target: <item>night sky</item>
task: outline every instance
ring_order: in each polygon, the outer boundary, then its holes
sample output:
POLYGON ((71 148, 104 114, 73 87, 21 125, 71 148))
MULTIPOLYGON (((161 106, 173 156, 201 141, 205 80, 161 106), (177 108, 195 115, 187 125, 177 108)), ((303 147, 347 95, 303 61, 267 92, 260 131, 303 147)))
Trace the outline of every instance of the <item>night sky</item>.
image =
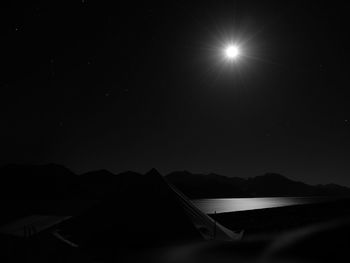
POLYGON ((102 168, 117 172, 128 170, 144 172, 155 166, 162 174, 177 170, 245 177, 260 175, 267 172, 278 172, 292 179, 313 183, 326 183, 333 182, 350 186, 350 162, 349 45, 348 8, 331 0, 326 3, 299 1, 280 1, 275 3, 262 1, 213 1, 209 2, 171 1, 157 2, 73 0, 66 3, 59 1, 27 1, 0 8, 0 75, 1 101, 0 164, 15 163, 60 163, 78 173, 102 168), (242 57, 234 63, 223 63, 221 48, 230 38, 242 42, 242 57))

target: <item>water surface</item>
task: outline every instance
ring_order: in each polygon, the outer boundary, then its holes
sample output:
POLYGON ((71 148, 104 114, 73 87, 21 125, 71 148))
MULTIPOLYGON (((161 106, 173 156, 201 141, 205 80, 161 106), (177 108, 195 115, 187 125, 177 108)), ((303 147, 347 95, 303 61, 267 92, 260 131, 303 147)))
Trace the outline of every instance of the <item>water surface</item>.
POLYGON ((277 207, 282 207, 296 205, 309 204, 327 201, 331 199, 328 197, 266 197, 262 198, 227 198, 205 199, 197 199, 191 200, 199 209, 205 213, 215 213, 233 212, 249 210, 261 209, 277 207))

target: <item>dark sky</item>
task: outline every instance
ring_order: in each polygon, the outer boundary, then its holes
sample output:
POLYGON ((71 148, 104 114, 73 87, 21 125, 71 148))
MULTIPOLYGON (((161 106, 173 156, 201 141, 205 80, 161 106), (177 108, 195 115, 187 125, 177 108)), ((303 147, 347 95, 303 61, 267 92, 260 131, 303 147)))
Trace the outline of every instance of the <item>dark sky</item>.
POLYGON ((262 1, 213 1, 209 3, 186 1, 164 1, 160 3, 129 1, 59 1, 32 1, 20 2, 0 9, 0 71, 1 102, 0 163, 60 163, 77 172, 104 168, 116 172, 131 170, 144 172, 154 166, 164 173, 179 170, 247 177, 270 172, 282 173, 290 178, 310 183, 334 182, 350 186, 350 164, 349 43, 348 8, 333 1, 312 3, 304 1, 280 1, 275 3, 262 1), (233 65, 223 63, 220 57, 222 44, 233 38, 243 42, 244 55, 233 65))

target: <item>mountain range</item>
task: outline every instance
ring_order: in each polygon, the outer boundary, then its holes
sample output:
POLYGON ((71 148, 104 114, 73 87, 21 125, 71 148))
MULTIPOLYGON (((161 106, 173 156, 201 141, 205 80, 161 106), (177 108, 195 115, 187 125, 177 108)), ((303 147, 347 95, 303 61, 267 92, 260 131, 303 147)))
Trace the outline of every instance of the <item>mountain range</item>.
MULTIPOLYGON (((128 189, 133 189, 133 191, 143 191, 145 184, 149 179, 147 174, 143 175, 138 173, 129 171, 118 174, 114 174, 106 170, 94 171, 78 175, 61 165, 56 164, 38 165, 15 165, 13 164, 0 167, 0 196, 4 199, 20 199, 24 198, 28 200, 33 199, 69 200, 76 199, 100 199, 116 191, 123 192, 124 190, 123 186, 128 185, 128 189)), ((350 188, 334 184, 318 185, 311 185, 295 181, 278 174, 271 173, 250 178, 228 177, 216 174, 195 174, 185 171, 178 171, 165 175, 166 180, 174 185, 186 195, 190 198, 258 197, 279 196, 350 196, 350 188)), ((125 196, 132 195, 132 192, 124 192, 125 196)))
POLYGON ((232 177, 228 177, 216 174, 195 174, 185 171, 169 173, 166 177, 168 181, 169 181, 191 198, 218 198, 241 197, 256 197, 307 196, 350 196, 350 188, 334 184, 327 184, 311 185, 301 182, 295 181, 276 173, 269 173, 249 178, 232 177))

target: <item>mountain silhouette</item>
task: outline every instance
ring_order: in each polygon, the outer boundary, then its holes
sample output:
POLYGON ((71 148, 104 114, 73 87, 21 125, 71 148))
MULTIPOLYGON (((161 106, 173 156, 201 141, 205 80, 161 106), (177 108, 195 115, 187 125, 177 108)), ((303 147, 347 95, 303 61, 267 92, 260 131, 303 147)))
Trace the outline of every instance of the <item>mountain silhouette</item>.
POLYGON ((188 196, 191 198, 210 198, 245 197, 267 197, 290 196, 350 196, 350 188, 334 184, 320 185, 311 185, 301 182, 295 181, 276 173, 267 173, 267 174, 245 179, 237 177, 226 177, 221 175, 211 174, 206 175, 202 174, 193 174, 187 171, 174 172, 167 175, 166 178, 188 196))
MULTIPOLYGON (((156 184, 150 184, 154 179, 159 177, 159 172, 154 168, 144 175, 130 171, 114 174, 106 170, 93 171, 78 175, 61 165, 54 164, 40 165, 15 165, 13 164, 0 167, 0 194, 3 199, 11 199, 42 200, 46 199, 57 200, 84 200, 88 199, 95 200, 106 198, 117 193, 126 196, 132 196, 134 192, 144 192, 145 187, 149 187, 152 191, 157 191, 160 189, 154 188, 156 184)), ((190 198, 240 197, 295 196, 350 196, 350 188, 334 184, 318 185, 310 185, 300 182, 292 180, 279 174, 271 173, 246 179, 237 177, 228 177, 212 173, 210 174, 194 174, 187 171, 176 171, 165 176, 166 180, 174 185, 186 195, 190 198)))

